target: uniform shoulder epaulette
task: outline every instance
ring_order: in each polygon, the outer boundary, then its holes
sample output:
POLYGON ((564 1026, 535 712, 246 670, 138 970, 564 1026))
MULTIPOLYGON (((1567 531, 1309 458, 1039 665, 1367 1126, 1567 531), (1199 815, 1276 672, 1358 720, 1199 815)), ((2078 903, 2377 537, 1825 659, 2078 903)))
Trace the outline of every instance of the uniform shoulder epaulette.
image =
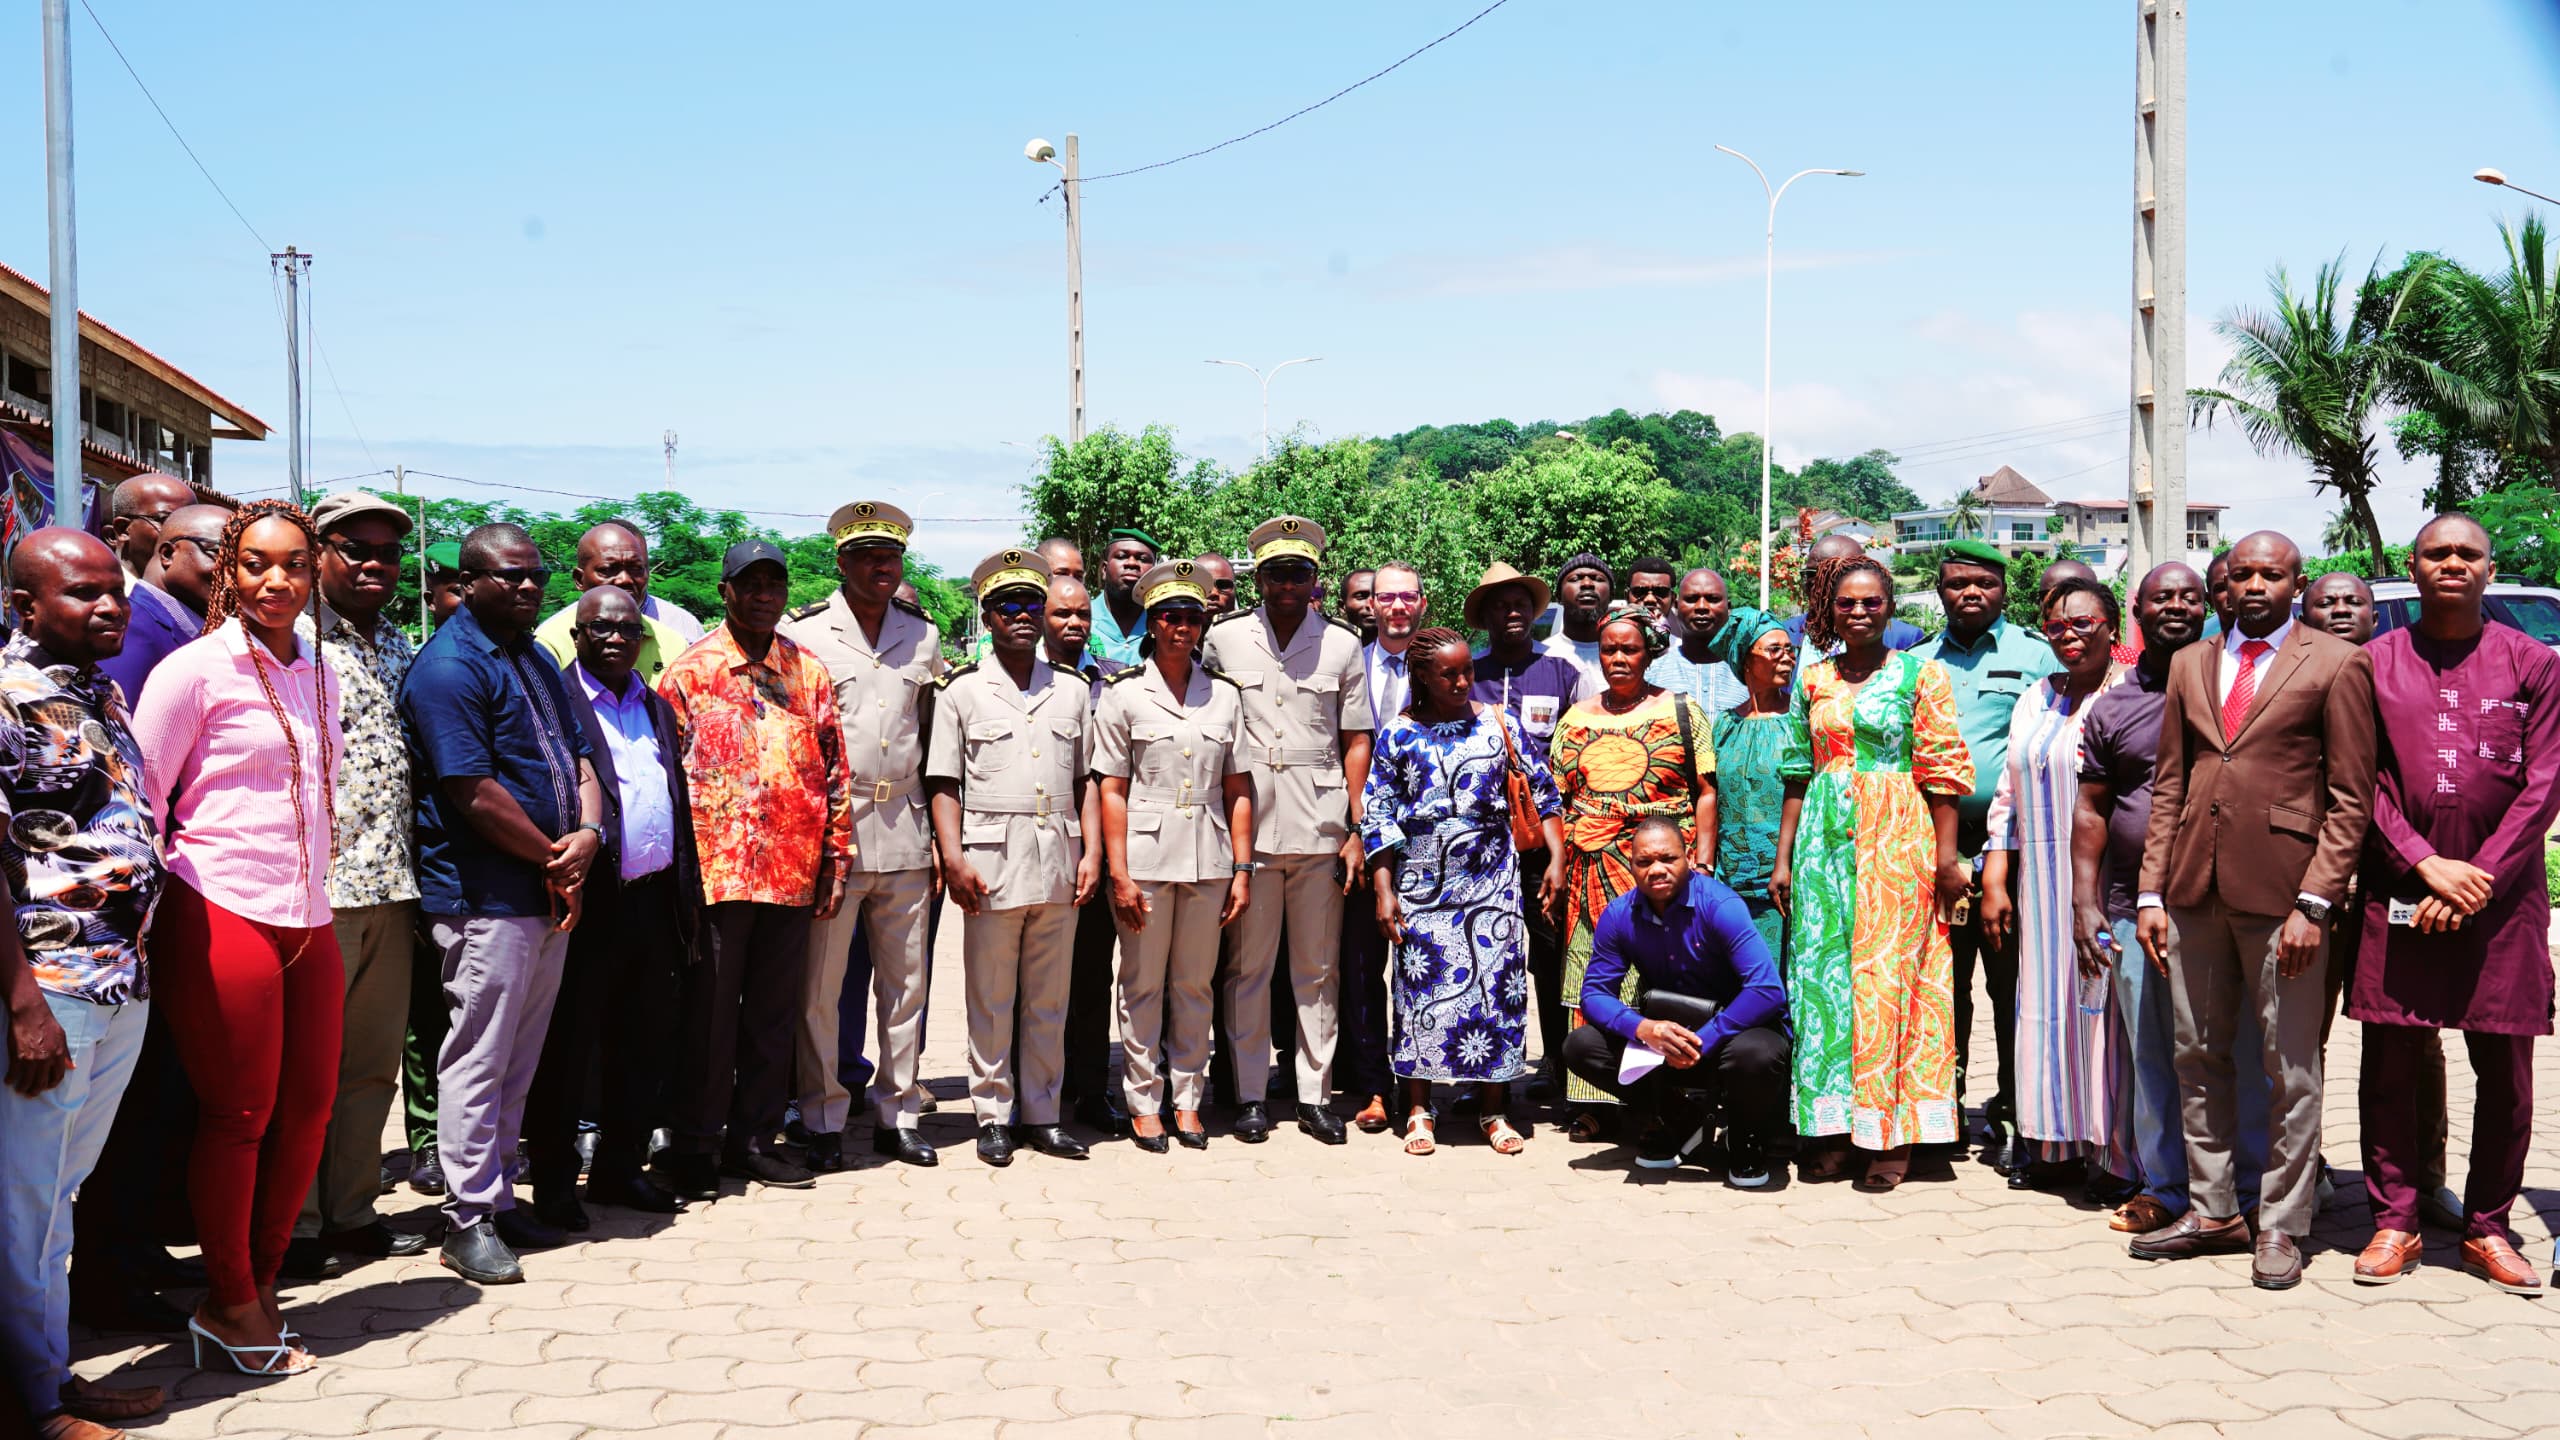
POLYGON ((1214 626, 1246 618, 1256 613, 1255 609, 1239 608, 1218 617, 1210 623, 1214 626))
POLYGON ((1346 621, 1330 613, 1318 612, 1322 614, 1324 619, 1328 625, 1349 632, 1357 642, 1360 634, 1357 628, 1346 621))
POLYGON ((1103 678, 1102 683, 1106 686, 1116 685, 1139 677, 1144 673, 1144 666, 1129 666, 1113 672, 1103 678))
POLYGON ((805 620, 823 613, 827 607, 828 601, 820 600, 789 611, 787 618, 793 620, 805 620))
POLYGON ((1240 684, 1231 676, 1222 670, 1209 666, 1203 665, 1199 667, 1215 681, 1221 681, 1240 688, 1240 684))
POLYGON ((937 689, 947 688, 952 682, 979 669, 979 662, 971 661, 952 668, 936 679, 935 684, 937 689))
POLYGON ((918 605, 897 597, 893 596, 890 602, 892 606, 916 618, 930 622, 932 617, 918 605))

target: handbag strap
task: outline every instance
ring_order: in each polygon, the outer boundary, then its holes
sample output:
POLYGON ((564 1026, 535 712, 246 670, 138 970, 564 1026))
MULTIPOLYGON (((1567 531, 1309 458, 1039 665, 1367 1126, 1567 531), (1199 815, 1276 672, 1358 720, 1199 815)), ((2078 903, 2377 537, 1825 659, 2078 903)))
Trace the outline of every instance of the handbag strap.
POLYGON ((1683 752, 1682 766, 1692 800, 1701 789, 1701 778, 1697 767, 1693 729, 1688 698, 1684 693, 1673 691, 1671 696, 1683 752))

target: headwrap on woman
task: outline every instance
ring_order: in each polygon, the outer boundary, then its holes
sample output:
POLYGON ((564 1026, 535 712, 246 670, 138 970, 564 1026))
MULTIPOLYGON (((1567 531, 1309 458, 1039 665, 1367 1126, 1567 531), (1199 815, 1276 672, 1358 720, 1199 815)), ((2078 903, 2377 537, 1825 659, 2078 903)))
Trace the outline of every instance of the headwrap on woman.
POLYGON ((1598 628, 1602 630, 1622 621, 1634 624, 1642 636, 1648 662, 1666 654, 1671 644, 1669 635, 1657 626, 1651 611, 1641 604, 1629 601, 1621 601, 1613 604, 1603 617, 1598 628))

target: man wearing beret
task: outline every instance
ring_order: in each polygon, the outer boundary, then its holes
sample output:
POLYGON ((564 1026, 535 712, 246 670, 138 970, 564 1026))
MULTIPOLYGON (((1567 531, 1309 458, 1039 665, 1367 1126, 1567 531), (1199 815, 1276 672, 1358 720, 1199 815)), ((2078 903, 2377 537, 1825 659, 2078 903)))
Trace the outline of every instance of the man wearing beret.
POLYGON ((1326 1144, 1344 1143, 1344 1124, 1327 1106, 1340 1012, 1339 942, 1344 896, 1360 882, 1364 856, 1358 832, 1374 727, 1363 650, 1354 629, 1311 608, 1326 533, 1312 520, 1282 515, 1256 528, 1248 538, 1263 604, 1211 625, 1203 662, 1241 688, 1253 800, 1255 880, 1246 914, 1238 924, 1222 995, 1241 1105, 1233 1133, 1250 1144, 1266 1139, 1272 1127, 1265 1107, 1272 1062, 1270 1008, 1285 919, 1298 1028, 1294 1052, 1299 1128, 1326 1144))
POLYGON ((940 632, 921 610, 896 598, 913 521, 888 502, 865 500, 842 506, 828 519, 841 585, 826 600, 794 612, 780 630, 823 664, 834 681, 848 778, 855 850, 841 910, 812 927, 806 998, 796 1038, 797 1102, 809 1163, 820 1172, 843 1169, 842 1135, 854 1098, 839 1077, 840 1005, 857 928, 867 939, 880 1049, 869 1098, 877 1153, 923 1167, 938 1159, 916 1128, 925 1096, 920 1077, 929 956, 928 915, 937 896, 930 819, 922 788, 923 741, 929 730, 932 681, 941 673, 940 632))

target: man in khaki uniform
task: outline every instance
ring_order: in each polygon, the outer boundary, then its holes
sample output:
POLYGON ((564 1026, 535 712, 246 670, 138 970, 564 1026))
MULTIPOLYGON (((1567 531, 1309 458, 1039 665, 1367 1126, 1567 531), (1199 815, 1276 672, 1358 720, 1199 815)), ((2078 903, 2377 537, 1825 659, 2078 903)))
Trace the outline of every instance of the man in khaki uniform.
POLYGON ((1361 878, 1360 799, 1368 771, 1373 725, 1361 644, 1354 630, 1311 609, 1325 533, 1313 521, 1286 515, 1264 523, 1248 537, 1263 605, 1212 624, 1203 660, 1240 687, 1245 721, 1245 757, 1253 782, 1255 884, 1235 943, 1223 996, 1242 1106, 1233 1130, 1249 1144, 1266 1139, 1272 1127, 1264 1103, 1271 1065, 1270 994, 1285 919, 1299 1030, 1295 1056, 1299 1127, 1326 1144, 1344 1143, 1343 1125, 1326 1104, 1339 1015, 1338 947, 1343 898, 1361 878))
POLYGON ((1086 784, 1090 763, 1090 688, 1083 676, 1057 670, 1038 656, 1049 576, 1036 552, 1011 548, 987 559, 972 572, 986 628, 995 640, 990 660, 960 667, 937 682, 926 775, 945 884, 965 915, 964 950, 972 1097, 980 1128, 976 1153, 989 1166, 1010 1164, 1016 1125, 1031 1148, 1061 1158, 1082 1159, 1088 1151, 1059 1125, 1065 1023, 1077 909, 1095 888, 1100 856, 1079 842, 1099 826, 1098 796, 1086 784))
POLYGON ((850 782, 856 848, 842 909, 812 927, 806 998, 795 1045, 797 1104, 810 1166, 823 1172, 843 1169, 842 1132, 851 1118, 852 1096, 838 1076, 840 1003, 856 928, 867 934, 880 1054, 870 1091, 876 1152, 921 1167, 938 1163, 934 1149, 915 1130, 925 1095, 919 1076, 929 963, 928 919, 936 894, 931 827, 920 775, 933 679, 941 672, 938 628, 917 608, 896 598, 912 523, 905 511, 884 502, 862 501, 842 506, 828 518, 842 585, 825 601, 795 611, 779 629, 825 666, 834 685, 850 782))

